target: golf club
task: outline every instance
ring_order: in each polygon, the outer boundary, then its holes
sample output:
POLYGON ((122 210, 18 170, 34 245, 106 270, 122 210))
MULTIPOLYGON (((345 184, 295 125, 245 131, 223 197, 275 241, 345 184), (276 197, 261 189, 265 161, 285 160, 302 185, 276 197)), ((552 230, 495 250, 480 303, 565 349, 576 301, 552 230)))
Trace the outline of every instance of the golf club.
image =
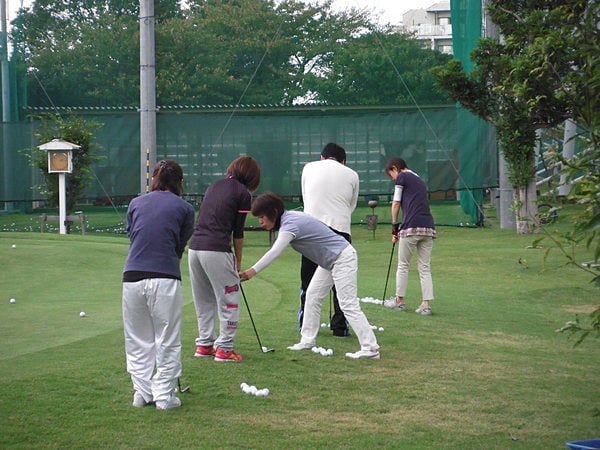
POLYGON ((180 380, 178 377, 178 389, 180 393, 186 393, 190 391, 190 387, 189 385, 182 389, 181 387, 180 380))
POLYGON ((391 251, 390 256, 386 279, 383 296, 382 299, 382 305, 384 304, 385 298, 387 292, 387 288, 392 262, 396 242, 393 242, 391 251))
POLYGON ((250 318, 253 327, 261 352, 266 353, 273 352, 276 350, 273 348, 269 348, 263 347, 261 342, 252 316, 246 296, 241 283, 238 285, 240 286, 240 290, 250 318))

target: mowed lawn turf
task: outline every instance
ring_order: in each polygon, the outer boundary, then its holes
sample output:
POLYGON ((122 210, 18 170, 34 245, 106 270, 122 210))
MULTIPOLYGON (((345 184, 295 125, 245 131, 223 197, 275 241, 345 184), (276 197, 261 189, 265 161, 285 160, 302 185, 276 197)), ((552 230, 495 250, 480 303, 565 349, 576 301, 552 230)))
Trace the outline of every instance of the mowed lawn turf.
MULTIPOLYGON (((121 273, 129 243, 125 236, 0 232, 0 448, 255 448, 562 449, 566 441, 600 438, 600 347, 593 336, 574 348, 574 340, 554 331, 567 322, 598 307, 599 290, 590 284, 590 276, 577 268, 564 266, 565 260, 553 252, 544 267, 542 249, 527 249, 534 237, 517 235, 511 230, 440 227, 431 260, 436 297, 431 318, 413 313, 421 298, 416 267, 412 267, 408 297, 409 312, 395 312, 365 301, 361 304, 381 344, 381 360, 346 360, 343 353, 358 350, 357 338, 336 339, 323 327, 316 345, 335 351, 328 358, 309 351, 291 352, 285 348, 298 341, 299 255, 289 248, 270 268, 243 285, 262 344, 276 351, 262 354, 244 304, 235 348, 245 359, 238 364, 193 358, 196 321, 187 272, 187 254, 182 261, 184 295, 183 356, 182 386, 191 386, 190 393, 180 394, 184 406, 172 411, 133 408, 131 383, 125 369, 121 312, 121 273), (271 390, 266 398, 245 394, 239 386, 242 382, 271 390)), ((359 297, 382 298, 391 247, 388 226, 380 226, 375 235, 363 225, 353 226, 353 241, 359 256, 359 297)), ((268 248, 268 232, 247 232, 243 268, 255 262, 268 248)), ((328 322, 329 298, 323 302, 322 322, 328 322)), ((387 292, 391 297, 395 285, 393 266, 387 292)))

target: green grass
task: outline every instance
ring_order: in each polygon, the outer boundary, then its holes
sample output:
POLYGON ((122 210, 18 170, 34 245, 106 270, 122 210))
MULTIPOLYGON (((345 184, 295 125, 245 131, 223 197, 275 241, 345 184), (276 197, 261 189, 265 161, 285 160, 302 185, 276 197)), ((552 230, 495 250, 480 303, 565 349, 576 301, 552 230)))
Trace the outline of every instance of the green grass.
MULTIPOLYGON (((275 264, 243 286, 263 345, 276 348, 275 353, 261 354, 245 307, 235 345, 245 361, 226 365, 192 357, 197 329, 184 258, 183 386, 191 385, 191 394, 182 394, 183 408, 165 412, 131 407, 132 388, 125 366, 120 297, 120 275, 128 248, 127 237, 106 233, 60 236, 55 233, 0 232, 0 448, 258 448, 563 449, 566 441, 600 437, 600 350, 595 337, 574 348, 574 341, 554 331, 565 322, 598 306, 598 290, 589 283, 589 276, 552 253, 542 266, 543 249, 527 249, 533 238, 508 230, 441 227, 433 250, 432 265, 436 294, 433 317, 386 310, 377 304, 361 303, 371 323, 385 329, 377 332, 383 358, 379 361, 345 361, 344 352, 358 350, 356 338, 338 339, 322 328, 317 345, 335 350, 328 359, 309 352, 291 353, 285 347, 298 341, 297 317, 300 256, 289 248, 275 264), (243 382, 271 389, 266 399, 244 394, 238 385, 243 382)), ((363 225, 354 225, 353 239, 359 255, 359 296, 382 298, 391 247, 387 225, 374 234, 363 225)), ((244 254, 245 268, 267 251, 267 233, 249 231, 244 254)), ((412 310, 419 304, 418 277, 413 267, 407 300, 412 310)), ((325 299, 321 321, 328 321, 329 305, 325 299)), ((387 292, 392 294, 393 269, 387 292)))

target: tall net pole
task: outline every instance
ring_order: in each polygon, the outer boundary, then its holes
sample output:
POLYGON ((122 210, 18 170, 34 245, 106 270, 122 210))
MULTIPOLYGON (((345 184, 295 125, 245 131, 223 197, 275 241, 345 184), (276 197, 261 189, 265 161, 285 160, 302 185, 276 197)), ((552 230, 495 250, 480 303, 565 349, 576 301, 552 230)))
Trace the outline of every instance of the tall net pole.
POLYGON ((156 98, 155 75, 155 33, 154 0, 140 0, 140 120, 140 193, 150 192, 150 180, 149 173, 150 167, 156 160, 156 98))

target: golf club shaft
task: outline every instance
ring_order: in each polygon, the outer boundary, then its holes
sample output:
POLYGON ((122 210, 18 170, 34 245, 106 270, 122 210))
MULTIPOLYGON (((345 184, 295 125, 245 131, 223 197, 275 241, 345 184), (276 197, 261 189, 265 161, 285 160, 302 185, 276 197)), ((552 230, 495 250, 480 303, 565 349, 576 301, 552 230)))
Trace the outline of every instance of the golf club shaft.
POLYGON ((240 290, 250 318, 253 327, 261 352, 263 352, 263 347, 258 334, 249 306, 246 296, 241 283, 238 285, 240 286, 240 290))
POLYGON ((385 302, 385 298, 387 291, 387 289, 389 278, 394 252, 396 242, 393 242, 391 251, 390 256, 388 267, 385 284, 384 291, 382 299, 382 305, 384 300, 385 302))

